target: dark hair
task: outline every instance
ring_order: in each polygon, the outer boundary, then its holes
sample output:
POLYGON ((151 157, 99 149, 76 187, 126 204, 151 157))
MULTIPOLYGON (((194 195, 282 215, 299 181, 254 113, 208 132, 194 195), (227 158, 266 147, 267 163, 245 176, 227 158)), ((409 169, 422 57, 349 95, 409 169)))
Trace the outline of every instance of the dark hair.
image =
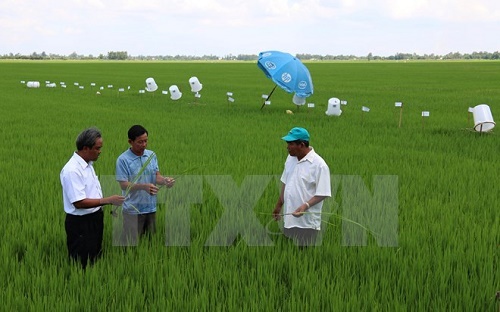
POLYGON ((143 126, 139 125, 133 125, 128 131, 128 138, 133 141, 138 137, 144 134, 144 133, 148 134, 148 132, 143 126))
POLYGON ((97 139, 102 137, 100 130, 94 127, 86 129, 79 134, 76 140, 76 147, 78 151, 79 151, 83 150, 85 146, 86 147, 92 148, 96 143, 97 139))
POLYGON ((305 147, 309 147, 309 141, 303 140, 296 140, 292 141, 285 141, 288 143, 294 143, 298 145, 301 145, 299 144, 304 143, 305 147))

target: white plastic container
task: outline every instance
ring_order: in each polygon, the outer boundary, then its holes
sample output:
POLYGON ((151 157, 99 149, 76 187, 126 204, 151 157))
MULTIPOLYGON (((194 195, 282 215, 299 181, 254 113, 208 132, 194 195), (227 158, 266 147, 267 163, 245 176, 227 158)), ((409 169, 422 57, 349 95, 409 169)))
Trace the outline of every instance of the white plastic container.
POLYGON ((473 110, 474 126, 474 130, 480 132, 488 132, 494 128, 495 127, 495 123, 493 119, 491 111, 488 105, 484 104, 481 104, 474 107, 473 110))
POLYGON ((294 104, 299 106, 300 105, 305 105, 306 101, 306 98, 305 97, 301 97, 295 94, 294 95, 292 100, 294 104))
POLYGON ((158 87, 154 79, 155 78, 147 78, 146 81, 146 90, 149 92, 153 92, 157 90, 158 88, 158 87))
POLYGON ((40 86, 40 82, 38 81, 28 81, 26 84, 28 88, 39 88, 40 86))
POLYGON ((177 85, 173 85, 169 87, 170 95, 172 96, 170 96, 172 100, 177 100, 181 98, 182 96, 182 94, 179 89, 177 85))
POLYGON ((202 85, 198 79, 197 77, 191 77, 189 80, 189 82, 191 86, 191 91, 194 92, 198 92, 202 90, 202 85))
POLYGON ((330 98, 328 102, 327 111, 324 113, 329 116, 340 116, 342 112, 341 108, 340 110, 341 101, 337 98, 330 98))

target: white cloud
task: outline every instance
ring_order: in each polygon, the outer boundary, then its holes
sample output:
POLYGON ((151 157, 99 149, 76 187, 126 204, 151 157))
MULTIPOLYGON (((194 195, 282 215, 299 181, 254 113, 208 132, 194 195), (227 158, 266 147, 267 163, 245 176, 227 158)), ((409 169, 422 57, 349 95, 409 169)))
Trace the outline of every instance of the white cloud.
POLYGON ((500 28, 500 3, 495 0, 478 0, 474 2, 462 0, 227 0, 149 0, 145 1, 129 0, 1 0, 0 5, 0 54, 12 52, 28 53, 39 50, 56 53, 78 52, 92 54, 105 53, 111 50, 128 50, 130 54, 219 54, 255 53, 268 48, 281 48, 301 52, 324 54, 352 54, 363 55, 368 52, 385 51, 392 53, 405 50, 417 50, 429 53, 441 53, 436 48, 454 51, 468 49, 490 51, 500 48, 495 42, 500 28), (461 40, 450 40, 446 38, 458 38, 461 40))
POLYGON ((409 0, 405 1, 391 0, 381 0, 379 4, 375 0, 374 4, 380 7, 382 11, 392 18, 397 19, 417 19, 421 18, 428 19, 433 19, 446 22, 455 22, 494 21, 500 20, 500 3, 496 0, 478 0, 474 1, 466 0, 409 0))

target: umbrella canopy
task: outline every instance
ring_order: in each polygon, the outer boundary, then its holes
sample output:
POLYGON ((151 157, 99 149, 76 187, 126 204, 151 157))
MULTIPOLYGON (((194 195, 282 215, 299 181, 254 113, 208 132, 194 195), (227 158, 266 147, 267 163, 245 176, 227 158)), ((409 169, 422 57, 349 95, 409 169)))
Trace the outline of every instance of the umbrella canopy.
POLYGON ((260 53, 257 65, 265 74, 269 78, 288 93, 294 93, 299 97, 307 97, 313 94, 313 88, 312 79, 308 69, 300 60, 288 53, 277 51, 266 51, 260 53))

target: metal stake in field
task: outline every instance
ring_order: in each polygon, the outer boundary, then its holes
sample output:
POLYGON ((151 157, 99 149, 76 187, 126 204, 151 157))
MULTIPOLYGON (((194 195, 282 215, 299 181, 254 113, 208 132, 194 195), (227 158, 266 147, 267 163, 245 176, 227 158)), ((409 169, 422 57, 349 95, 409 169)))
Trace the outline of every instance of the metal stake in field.
POLYGON ((395 105, 395 107, 400 107, 400 111, 398 127, 401 128, 402 120, 403 106, 403 102, 396 102, 395 105))
POLYGON ((201 98, 201 94, 198 92, 197 91, 194 95, 194 100, 193 104, 201 104, 197 102, 199 101, 198 100, 201 98))
POLYGON ((362 106, 362 111, 361 109, 362 113, 361 112, 362 116, 362 124, 364 124, 364 114, 369 112, 370 110, 371 109, 365 106, 362 106))
POLYGON ((430 112, 428 111, 422 111, 422 115, 421 113, 422 119, 422 129, 424 129, 424 120, 425 118, 430 116, 430 112))
POLYGON ((264 97, 263 95, 264 101, 262 105, 261 108, 262 111, 262 109, 265 105, 269 105, 270 104, 269 100, 271 96, 275 90, 277 86, 276 84, 268 96, 267 94, 267 97, 264 97))
POLYGON ((229 106, 230 103, 234 103, 233 92, 228 92, 226 93, 227 97, 227 102, 229 106))
MULTIPOLYGON (((307 107, 311 109, 314 108, 315 108, 315 103, 307 103, 307 107)), ((309 113, 311 110, 308 110, 309 113)))
POLYGON ((470 107, 469 106, 468 111, 467 124, 470 124, 470 120, 472 113, 473 115, 474 109, 475 108, 470 107))

